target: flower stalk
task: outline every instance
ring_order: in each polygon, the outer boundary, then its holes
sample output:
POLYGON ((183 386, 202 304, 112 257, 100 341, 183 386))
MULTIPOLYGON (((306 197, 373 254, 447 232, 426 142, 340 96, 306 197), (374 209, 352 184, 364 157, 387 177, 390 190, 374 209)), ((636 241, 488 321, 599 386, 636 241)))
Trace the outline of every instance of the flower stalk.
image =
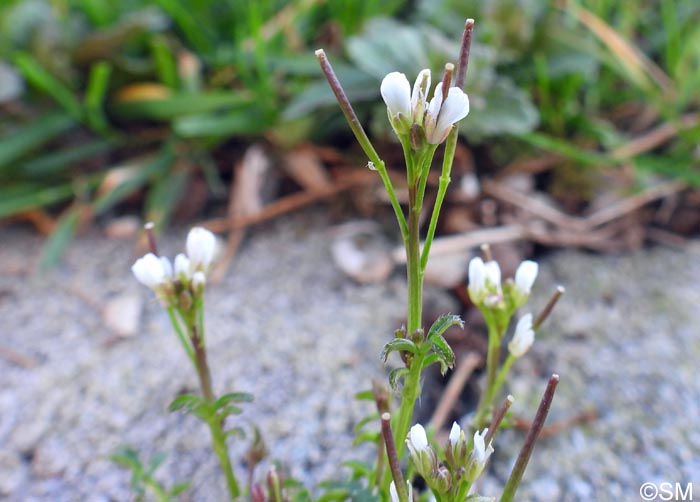
POLYGON ((226 415, 219 412, 217 408, 217 397, 214 391, 207 356, 204 332, 204 291, 206 283, 206 273, 210 267, 215 253, 216 237, 206 229, 196 227, 189 232, 186 244, 187 257, 183 253, 176 257, 173 267, 167 257, 158 257, 152 224, 147 224, 145 228, 151 252, 141 258, 133 265, 132 270, 137 280, 154 291, 165 308, 180 342, 197 374, 200 390, 202 395, 200 408, 205 410, 197 415, 207 424, 210 432, 212 447, 225 477, 229 494, 229 501, 237 500, 240 495, 240 489, 232 467, 223 426, 226 415))

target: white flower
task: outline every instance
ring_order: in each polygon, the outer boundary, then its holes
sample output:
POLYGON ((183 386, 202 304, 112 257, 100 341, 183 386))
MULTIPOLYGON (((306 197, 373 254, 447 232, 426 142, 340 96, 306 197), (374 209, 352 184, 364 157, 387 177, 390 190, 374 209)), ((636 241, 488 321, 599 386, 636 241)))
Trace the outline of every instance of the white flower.
POLYGON ((404 74, 399 72, 391 72, 385 76, 381 84, 380 89, 381 95, 387 106, 389 118, 393 128, 399 135, 407 132, 413 122, 411 100, 411 89, 408 80, 404 74))
POLYGON ((471 456, 476 465, 482 469, 485 465, 494 450, 490 442, 487 448, 485 444, 485 438, 488 432, 488 427, 480 433, 477 431, 474 435, 474 443, 471 456))
POLYGON ((175 257, 174 264, 174 270, 175 276, 189 278, 191 269, 191 264, 189 259, 185 254, 181 253, 175 257))
POLYGON ((196 227, 189 231, 186 241, 186 248, 187 256, 191 263, 192 269, 197 270, 202 270, 206 271, 212 262, 214 256, 216 245, 216 238, 213 233, 201 227, 196 227))
POLYGON ((486 286, 486 268, 484 268, 484 260, 483 260, 477 256, 477 257, 471 259, 469 263, 469 294, 477 295, 483 291, 486 286))
POLYGON ((430 88, 431 80, 431 73, 429 69, 422 69, 415 81, 412 92, 411 98, 412 118, 414 123, 422 124, 428 101, 427 100, 427 96, 430 88))
POLYGON ((417 453, 428 449, 429 447, 427 436, 425 430, 422 425, 416 424, 410 429, 409 436, 410 443, 417 453))
POLYGON ((399 497, 397 491, 396 486, 394 481, 392 481, 390 485, 390 493, 391 501, 394 502, 399 502, 399 497))
POLYGON ((538 265, 535 261, 526 260, 521 263, 518 268, 515 275, 515 285, 524 295, 529 295, 538 274, 538 265))
POLYGON ((132 272, 138 281, 151 289, 155 289, 167 281, 172 273, 172 268, 166 268, 170 265, 169 261, 161 259, 152 253, 149 253, 138 259, 131 268, 132 272))
POLYGON ((501 282, 501 271, 499 266, 497 262, 492 260, 484 264, 485 270, 486 280, 493 286, 500 290, 501 282))
POLYGON ((463 435, 462 430, 458 424, 454 422, 450 432, 449 439, 452 448, 454 448, 460 440, 463 435))
POLYGON ((467 95, 458 87, 449 87, 447 98, 443 101, 442 81, 440 82, 435 89, 434 95, 429 104, 425 119, 425 130, 427 141, 432 144, 440 144, 445 140, 453 125, 467 116, 469 112, 469 100, 467 95))
POLYGON ((171 279, 173 276, 173 267, 170 261, 167 257, 162 256, 158 258, 161 262, 161 267, 162 265, 164 275, 166 279, 171 279))
POLYGON ((196 271, 192 276, 192 280, 191 282, 193 292, 201 292, 206 284, 206 275, 201 271, 196 271))
POLYGON ((508 349, 513 356, 517 358, 522 357, 531 347, 534 341, 534 333, 532 325, 532 314, 528 313, 521 317, 516 326, 513 338, 508 345, 508 349))
MULTIPOLYGON (((390 485, 390 492, 391 502, 399 502, 399 498, 397 490, 393 480, 390 485)), ((413 500, 412 491, 412 487, 411 483, 407 480, 408 501, 410 502, 413 500)))

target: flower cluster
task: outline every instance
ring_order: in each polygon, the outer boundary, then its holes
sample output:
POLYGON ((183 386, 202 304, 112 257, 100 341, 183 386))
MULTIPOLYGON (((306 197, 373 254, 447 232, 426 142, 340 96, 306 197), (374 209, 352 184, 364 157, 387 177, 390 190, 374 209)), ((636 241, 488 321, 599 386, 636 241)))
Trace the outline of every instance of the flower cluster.
POLYGON ((202 294, 206 281, 206 274, 212 263, 216 247, 216 238, 214 234, 202 227, 195 227, 189 233, 186 240, 186 254, 181 253, 176 256, 173 263, 166 257, 158 257, 153 253, 149 253, 138 259, 134 264, 131 269, 137 280, 154 291, 165 305, 173 307, 179 306, 184 307, 192 301, 192 297, 202 294))
POLYGON ((469 263, 469 279, 468 292, 471 300, 476 306, 497 307, 504 307, 510 303, 514 309, 523 305, 529 297, 538 273, 538 263, 528 260, 522 262, 517 269, 514 280, 501 285, 501 271, 497 262, 493 261, 484 262, 481 257, 475 257, 469 263))
POLYGON ((381 94, 387 106, 388 116, 393 129, 400 138, 408 135, 415 126, 423 130, 422 134, 429 144, 437 145, 443 142, 451 130, 453 125, 467 116, 469 112, 469 98, 460 88, 445 86, 440 81, 435 88, 432 99, 427 99, 431 83, 431 73, 429 69, 424 69, 419 73, 412 90, 405 74, 398 72, 389 73, 383 80, 380 89, 381 94))
POLYGON ((490 440, 488 445, 484 444, 489 429, 474 433, 472 446, 466 439, 464 432, 455 421, 452 427, 449 437, 449 442, 445 450, 445 463, 439 461, 435 452, 429 443, 424 428, 419 423, 412 427, 406 440, 414 467, 434 492, 455 495, 463 491, 465 496, 468 489, 481 474, 494 450, 490 440))

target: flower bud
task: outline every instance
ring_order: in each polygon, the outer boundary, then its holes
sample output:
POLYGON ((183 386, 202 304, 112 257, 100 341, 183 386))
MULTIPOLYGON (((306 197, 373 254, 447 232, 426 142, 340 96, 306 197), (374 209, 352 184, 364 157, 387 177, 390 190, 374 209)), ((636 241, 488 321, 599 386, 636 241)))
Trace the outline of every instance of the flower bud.
POLYGON ((464 432, 456 422, 454 422, 449 436, 451 457, 455 467, 466 467, 468 454, 468 444, 464 432))
POLYGON ((435 491, 441 494, 446 494, 452 487, 452 478, 451 474, 447 468, 442 466, 432 472, 430 477, 427 481, 430 487, 435 491))
POLYGON ((417 472, 427 479, 430 475, 437 467, 437 458, 427 439, 426 433, 422 425, 416 424, 410 429, 408 437, 406 440, 410 455, 417 472))
POLYGON ((175 257, 174 264, 174 270, 175 276, 184 282, 190 279, 191 271, 191 264, 189 259, 185 254, 181 253, 175 257))
POLYGON ((500 290, 501 286, 501 271, 499 266, 496 261, 488 261, 485 265, 486 282, 497 290, 500 290))
POLYGON ((200 295, 203 293, 206 282, 206 275, 201 271, 196 271, 192 276, 191 286, 192 292, 196 295, 200 295))
POLYGON ((538 274, 538 265, 535 261, 526 260, 521 263, 518 268, 515 275, 515 285, 519 291, 525 295, 529 295, 538 274))
MULTIPOLYGON (((391 502, 399 502, 400 500, 396 487, 395 483, 393 480, 390 485, 390 494, 391 502)), ((412 487, 411 482, 407 480, 406 485, 407 483, 408 502, 413 502, 412 487)))
POLYGON ((487 293, 486 287, 486 274, 485 265, 481 257, 473 257, 469 264, 468 277, 469 282, 468 289, 469 296, 472 302, 476 305, 480 304, 487 293))
POLYGON ((150 288, 155 290, 169 279, 169 272, 172 273, 172 269, 168 269, 169 262, 165 262, 152 253, 149 253, 138 259, 131 268, 132 272, 138 281, 150 288))
POLYGON ((536 279, 538 272, 538 265, 535 261, 526 260, 519 265, 514 278, 514 283, 511 292, 512 297, 515 308, 518 308, 526 303, 531 292, 532 287, 536 279))
POLYGON ((429 446, 426 433, 422 425, 416 424, 409 430, 409 447, 412 447, 415 451, 419 452, 427 450, 429 446))
POLYGON ((407 133, 413 122, 411 100, 411 91, 409 82, 404 73, 397 72, 391 72, 385 76, 381 84, 380 89, 381 95, 387 106, 387 110, 390 122, 397 135, 402 135, 407 133))
POLYGON ((216 248, 216 238, 213 233, 201 227, 196 227, 189 231, 186 241, 186 251, 193 270, 201 270, 206 271, 209 267, 213 259, 216 248))
POLYGON ((521 317, 516 326, 514 335, 511 341, 508 345, 508 349, 513 356, 517 358, 522 357, 530 348, 534 342, 534 333, 532 325, 532 314, 528 313, 521 317))
POLYGON ((485 445, 485 438, 488 433, 488 427, 481 432, 475 432, 473 439, 473 449, 470 456, 470 464, 467 473, 467 478, 469 482, 474 482, 479 476, 483 470, 489 458, 494 450, 491 444, 485 445))
POLYGON ((188 311, 192 308, 193 304, 193 298, 192 293, 188 290, 183 290, 179 293, 178 300, 178 308, 184 311, 188 311))
POLYGON ((269 495, 268 502, 282 502, 282 483, 278 474, 275 466, 273 465, 268 472, 266 479, 269 495))

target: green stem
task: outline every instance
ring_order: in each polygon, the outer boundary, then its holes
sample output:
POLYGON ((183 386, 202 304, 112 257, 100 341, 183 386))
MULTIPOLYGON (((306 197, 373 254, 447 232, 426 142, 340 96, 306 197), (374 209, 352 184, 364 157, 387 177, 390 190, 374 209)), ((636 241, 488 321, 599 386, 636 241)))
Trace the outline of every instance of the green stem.
POLYGON ((487 379, 486 386, 479 403, 474 421, 474 426, 477 431, 488 425, 488 414, 492 401, 493 388, 496 381, 499 361, 500 357, 500 346, 502 334, 496 325, 495 316, 488 316, 487 321, 489 334, 488 335, 487 372, 487 379))
POLYGON ((508 373, 512 365, 516 359, 513 355, 509 353, 508 357, 502 366, 491 389, 491 392, 488 398, 489 402, 493 403, 500 389, 503 384, 508 373))
POLYGON ((430 251, 435 234, 439 216, 448 186, 451 180, 450 175, 456 149, 458 133, 458 125, 455 125, 447 138, 439 183, 438 190, 423 248, 421 259, 421 270, 425 271, 429 257, 430 251))
MULTIPOLYGON (((211 376, 207 360, 206 349, 204 341, 202 318, 203 305, 200 299, 194 306, 194 313, 190 316, 189 325, 190 339, 194 348, 194 361, 203 397, 207 403, 212 404, 217 400, 213 390, 211 376)), ((230 500, 236 500, 240 494, 238 483, 234 474, 228 452, 225 435, 223 431, 221 418, 215 413, 206 421, 210 431, 213 450, 219 462, 226 479, 230 500)))
MULTIPOLYGON (((419 235, 419 217, 421 208, 416 205, 416 187, 415 183, 409 186, 409 217, 408 222, 409 236, 406 244, 408 292, 408 307, 407 333, 410 338, 422 325, 422 301, 423 273, 420 268, 419 235)), ((405 381, 394 434, 398 454, 401 458, 413 411, 414 405, 420 394, 420 378, 424 357, 423 353, 415 354, 405 381)))
POLYGON ((156 498, 160 502, 168 502, 169 498, 164 490, 157 481, 149 477, 145 482, 146 485, 150 487, 153 491, 156 498))
POLYGON ((175 309, 171 307, 168 307, 167 310, 171 323, 173 326, 183 347, 192 363, 196 366, 195 358, 191 343, 186 336, 178 319, 175 313, 175 309))
POLYGON ((465 482, 460 485, 460 486, 456 496, 454 500, 457 501, 464 501, 466 497, 471 486, 471 482, 465 482))

